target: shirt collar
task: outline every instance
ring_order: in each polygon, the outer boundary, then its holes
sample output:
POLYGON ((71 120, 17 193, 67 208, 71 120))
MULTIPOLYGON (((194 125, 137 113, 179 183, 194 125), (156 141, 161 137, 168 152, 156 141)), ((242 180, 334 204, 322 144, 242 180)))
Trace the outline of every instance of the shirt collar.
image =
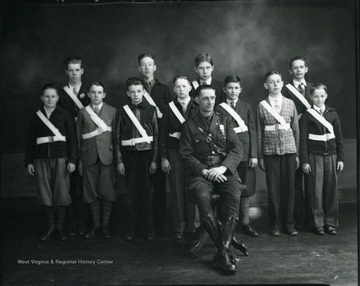
POLYGON ((177 96, 177 100, 180 104, 180 105, 184 106, 185 105, 186 107, 191 100, 191 97, 190 96, 184 99, 179 99, 177 96))
POLYGON ((303 79, 299 81, 297 79, 293 79, 293 85, 297 88, 299 84, 303 83, 305 86, 306 88, 307 84, 306 86, 306 81, 307 80, 303 79))
POLYGON ((77 91, 77 93, 80 89, 82 85, 81 81, 78 85, 74 86, 69 83, 68 82, 68 86, 72 89, 74 89, 74 87, 77 91))
POLYGON ((203 80, 199 79, 200 85, 203 85, 204 82, 208 85, 211 85, 212 79, 212 78, 211 76, 208 80, 204 81, 203 80))
MULTIPOLYGON (((100 111, 103 105, 103 102, 98 105, 97 106, 99 109, 100 111)), ((95 109, 95 105, 92 104, 92 108, 95 109)))
POLYGON ((232 101, 233 100, 227 99, 226 100, 227 104, 230 105, 231 105, 231 102, 234 102, 235 107, 238 101, 238 98, 236 98, 236 99, 232 101))
POLYGON ((313 105, 313 109, 314 109, 321 114, 322 113, 325 111, 325 104, 324 106, 320 108, 315 105, 313 105), (323 110, 322 111, 322 112, 319 111, 323 110))
POLYGON ((273 97, 269 95, 268 98, 270 102, 274 102, 276 101, 280 103, 282 103, 282 95, 280 94, 275 97, 273 97))

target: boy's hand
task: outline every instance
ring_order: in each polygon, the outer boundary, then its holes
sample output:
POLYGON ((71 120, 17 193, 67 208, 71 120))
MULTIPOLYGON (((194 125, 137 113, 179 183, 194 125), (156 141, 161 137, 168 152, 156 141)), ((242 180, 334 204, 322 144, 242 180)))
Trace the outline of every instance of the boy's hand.
POLYGON ((343 171, 344 167, 344 162, 342 161, 338 161, 337 164, 337 172, 339 172, 343 171))
POLYGON ((302 165, 302 169, 305 174, 307 174, 311 173, 311 169, 310 164, 307 163, 302 165))
POLYGON ((169 175, 171 171, 171 166, 169 162, 166 158, 162 158, 161 165, 162 171, 165 173, 169 175))
POLYGON ((28 173, 33 176, 35 175, 34 165, 32 164, 28 164, 27 167, 28 173))
POLYGON ((254 168, 258 165, 258 159, 256 158, 252 158, 254 157, 250 158, 249 163, 249 167, 254 168))
POLYGON ((76 167, 77 166, 73 163, 69 162, 67 164, 67 172, 70 174, 75 171, 76 167))
POLYGON ((125 175, 125 168, 124 163, 118 163, 117 165, 117 169, 120 175, 125 175))
POLYGON ((151 162, 150 166, 149 171, 150 174, 154 174, 157 168, 157 163, 155 162, 151 162))
POLYGON ((296 168, 297 170, 300 166, 300 161, 298 156, 296 156, 296 168))
POLYGON ((79 161, 78 166, 78 172, 81 177, 83 174, 82 170, 83 171, 82 163, 83 162, 79 161))
POLYGON ((264 159, 259 159, 258 165, 260 169, 261 170, 265 172, 266 170, 265 171, 264 159))

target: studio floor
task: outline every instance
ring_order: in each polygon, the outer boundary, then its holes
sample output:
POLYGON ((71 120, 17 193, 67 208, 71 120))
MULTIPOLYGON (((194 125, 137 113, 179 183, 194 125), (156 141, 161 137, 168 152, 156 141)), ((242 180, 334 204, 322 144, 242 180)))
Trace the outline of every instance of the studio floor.
POLYGON ((44 243, 39 241, 39 237, 46 229, 45 220, 42 208, 34 198, 21 199, 2 199, 2 285, 139 285, 223 285, 227 284, 246 285, 271 284, 276 285, 283 284, 358 285, 358 266, 357 203, 340 203, 340 225, 337 236, 318 236, 306 229, 294 238, 282 233, 280 237, 272 237, 267 234, 267 210, 265 206, 251 208, 251 218, 253 227, 259 232, 259 238, 246 237, 239 232, 236 236, 248 247, 249 257, 242 256, 239 252, 235 252, 240 258, 235 275, 227 275, 212 268, 211 261, 216 251, 210 239, 206 243, 199 257, 193 259, 188 252, 188 244, 185 239, 177 241, 171 237, 170 210, 167 219, 167 230, 165 235, 152 242, 148 242, 140 238, 130 243, 124 240, 124 226, 125 214, 119 202, 114 205, 111 221, 111 238, 107 240, 100 238, 86 240, 80 237, 73 237, 64 242, 53 240, 44 243))

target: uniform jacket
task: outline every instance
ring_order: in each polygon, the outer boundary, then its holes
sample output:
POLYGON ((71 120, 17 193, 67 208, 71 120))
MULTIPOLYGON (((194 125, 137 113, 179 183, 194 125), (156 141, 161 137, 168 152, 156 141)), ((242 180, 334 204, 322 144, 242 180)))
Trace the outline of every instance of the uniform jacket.
MULTIPOLYGON (((212 77, 211 85, 215 90, 216 97, 215 106, 216 106, 222 102, 226 99, 226 97, 223 91, 223 84, 213 78, 212 77)), ((192 83, 191 84, 192 88, 190 92, 190 96, 193 98, 195 98, 195 92, 196 90, 192 83)), ((200 79, 197 79, 198 84, 200 85, 200 79)))
POLYGON ((203 169, 207 169, 207 165, 203 164, 200 158, 202 158, 216 154, 209 143, 206 140, 205 136, 199 131, 198 127, 202 128, 207 133, 211 136, 212 140, 217 146, 221 148, 226 155, 223 159, 221 165, 227 167, 228 171, 235 174, 242 157, 242 146, 236 134, 233 129, 234 125, 232 121, 229 117, 219 113, 214 113, 209 128, 202 115, 198 112, 194 117, 186 121, 182 126, 180 141, 179 151, 184 160, 186 170, 195 174, 201 174, 203 169))
MULTIPOLYGON (((59 100, 58 105, 62 107, 72 114, 71 115, 75 118, 76 116, 77 118, 78 110, 79 110, 75 103, 71 98, 65 91, 62 87, 59 90, 59 100)), ((80 101, 83 105, 84 107, 90 104, 90 99, 87 95, 88 89, 87 91, 87 86, 82 83, 79 92, 77 96, 80 101), (84 95, 83 99, 81 97, 84 95)))
POLYGON ((300 123, 300 159, 302 164, 309 163, 308 157, 308 153, 312 153, 320 155, 330 155, 337 154, 337 161, 344 161, 344 146, 342 133, 340 121, 339 117, 335 109, 326 106, 325 110, 323 114, 324 118, 329 122, 330 122, 334 129, 335 138, 329 140, 325 142, 323 141, 316 141, 308 139, 309 134, 321 135, 331 132, 326 128, 308 112, 305 112, 301 118, 300 123))
MULTIPOLYGON (((181 127, 182 125, 173 112, 168 104, 164 110, 163 119, 161 122, 161 125, 159 139, 159 158, 168 158, 168 149, 174 149, 179 150, 179 139, 169 136, 169 134, 181 131, 181 127)), ((198 110, 198 105, 193 98, 189 103, 185 115, 180 103, 174 98, 174 103, 176 107, 185 119, 191 118, 195 115, 198 110)))
MULTIPOLYGON (((80 110, 78 114, 77 127, 77 131, 79 146, 80 159, 83 165, 86 166, 94 165, 97 161, 98 156, 104 165, 110 165, 114 164, 115 151, 118 144, 115 134, 116 134, 116 127, 118 114, 118 110, 104 102, 102 107, 98 115, 105 123, 108 126, 112 128, 111 132, 108 131, 88 139, 82 139, 82 135, 96 130, 97 126, 93 121, 85 108, 80 110)), ((120 161, 117 157, 115 160, 120 161)))
MULTIPOLYGON (((158 80, 156 79, 154 84, 151 89, 150 93, 149 93, 155 103, 162 113, 164 113, 165 108, 168 103, 173 99, 169 90, 168 86, 162 83, 158 80)), ((149 87, 145 86, 146 90, 149 92, 148 88, 149 87)), ((144 100, 146 101, 145 97, 144 100)))
MULTIPOLYGON (((263 107, 261 103, 258 105, 257 112, 257 124, 258 146, 258 155, 259 159, 263 159, 263 155, 271 155, 298 154, 299 146, 299 132, 298 115, 293 101, 282 96, 282 107, 280 114, 290 126, 290 129, 286 130, 281 129, 273 131, 264 131, 264 126, 278 124, 277 120, 263 107)), ((266 98, 267 103, 271 105, 268 98, 266 98)))
MULTIPOLYGON (((235 107, 236 114, 237 112, 248 128, 248 131, 240 133, 237 133, 239 139, 242 144, 243 148, 243 152, 242 161, 247 161, 251 158, 257 158, 257 140, 256 129, 255 116, 251 106, 247 103, 239 99, 238 100, 235 107)), ((219 105, 214 109, 228 116, 233 119, 234 124, 237 128, 238 124, 233 118, 224 108, 219 105)), ((226 103, 226 99, 224 102, 226 103)))
POLYGON ((156 162, 158 155, 158 125, 156 113, 156 108, 148 103, 147 101, 143 100, 139 105, 135 105, 130 102, 128 105, 142 126, 145 130, 148 136, 153 136, 153 140, 150 144, 146 142, 137 144, 134 146, 121 146, 121 140, 126 140, 143 137, 141 135, 126 113, 124 109, 125 108, 121 108, 119 114, 119 120, 117 133, 120 144, 120 148, 118 150, 119 157, 120 162, 123 162, 122 156, 122 152, 131 151, 153 150, 152 162, 156 162))
MULTIPOLYGON (((307 109, 301 101, 295 96, 294 96, 286 86, 284 86, 283 91, 283 95, 287 98, 288 98, 294 101, 298 115, 299 115, 303 114, 306 110, 307 109)), ((306 81, 305 93, 305 97, 308 102, 309 102, 310 106, 312 102, 310 98, 310 89, 313 85, 314 84, 306 81)), ((293 80, 289 83, 294 86, 293 80)))
MULTIPOLYGON (((66 137, 66 142, 58 141, 52 143, 36 144, 36 139, 40 137, 52 136, 54 135, 50 129, 46 126, 35 113, 30 120, 25 157, 25 168, 29 164, 33 164, 35 159, 58 158, 67 158, 69 162, 76 164, 77 156, 77 144, 75 128, 73 120, 69 112, 62 108, 57 106, 50 116, 49 120, 59 131, 62 135, 66 137)), ((43 107, 40 110, 46 117, 46 113, 43 107)))

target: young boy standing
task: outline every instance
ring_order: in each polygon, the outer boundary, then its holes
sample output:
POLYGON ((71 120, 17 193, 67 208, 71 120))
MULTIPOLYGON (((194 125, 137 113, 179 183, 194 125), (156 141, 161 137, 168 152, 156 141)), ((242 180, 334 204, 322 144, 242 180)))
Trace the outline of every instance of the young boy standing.
POLYGON ((215 105, 216 106, 222 102, 225 98, 223 91, 223 87, 222 83, 212 78, 212 73, 214 70, 214 66, 213 59, 210 54, 204 53, 200 53, 195 58, 195 65, 194 70, 198 75, 198 79, 192 82, 192 89, 189 95, 193 98, 196 98, 195 92, 197 88, 201 85, 209 85, 215 89, 216 98, 215 105))
POLYGON ((126 85, 128 90, 127 94, 131 101, 120 110, 119 120, 117 134, 121 147, 118 152, 120 158, 117 167, 118 171, 121 175, 125 175, 126 188, 127 190, 130 215, 129 220, 129 229, 125 238, 128 242, 134 240, 135 235, 135 231, 144 232, 147 240, 151 241, 155 239, 155 235, 152 212, 152 199, 150 175, 155 173, 157 168, 158 146, 158 125, 156 113, 156 108, 143 99, 145 91, 144 87, 144 83, 140 78, 132 77, 127 80, 126 85))
POLYGON ((242 219, 242 232, 247 235, 254 237, 258 237, 258 233, 250 226, 249 212, 250 202, 250 196, 254 195, 255 191, 255 185, 256 181, 255 168, 258 164, 257 153, 257 142, 255 117, 254 113, 250 105, 238 98, 242 91, 241 80, 238 76, 230 75, 225 78, 223 90, 226 95, 226 100, 217 106, 216 110, 230 117, 234 120, 235 126, 234 130, 237 134, 243 147, 243 155, 242 160, 237 168, 238 174, 242 182, 248 187, 241 193, 240 208, 239 212, 242 219))
MULTIPOLYGON (((162 117, 166 106, 172 99, 172 97, 169 88, 158 80, 154 78, 154 74, 157 68, 153 55, 148 53, 139 54, 138 60, 139 70, 143 76, 145 92, 144 93, 144 97, 149 104, 155 106, 156 108, 158 120, 158 126, 161 126, 162 117)), ((164 234, 166 221, 166 176, 159 167, 151 177, 153 188, 153 209, 155 228, 157 234, 160 235, 164 234)), ((160 160, 156 163, 160 166, 160 160)))
MULTIPOLYGON (((296 56, 290 60, 289 65, 289 72, 293 77, 292 81, 285 86, 284 91, 284 96, 294 101, 299 117, 310 107, 310 89, 313 84, 307 81, 306 81, 305 77, 308 71, 308 63, 306 58, 302 56, 296 56)), ((295 228, 300 229, 306 224, 307 216, 308 211, 309 213, 309 206, 308 199, 306 195, 307 193, 304 182, 304 175, 301 168, 297 168, 295 175, 295 205, 294 210, 295 228)))
POLYGON ((344 147, 341 126, 339 117, 336 111, 325 104, 328 95, 326 86, 322 84, 316 84, 310 90, 313 106, 304 113, 300 121, 301 138, 300 145, 300 157, 302 165, 302 169, 307 177, 307 188, 311 211, 310 218, 310 226, 314 228, 316 234, 323 235, 325 230, 328 234, 335 235, 338 224, 338 196, 337 173, 343 170, 344 166, 344 147))
MULTIPOLYGON (((59 90, 59 105, 66 110, 72 115, 75 125, 79 110, 90 104, 90 99, 87 95, 87 87, 82 82, 82 76, 84 71, 82 58, 75 56, 71 56, 66 58, 64 62, 66 77, 67 75, 68 83, 63 88, 59 90)), ((70 176, 70 195, 72 199, 72 203, 68 209, 68 231, 69 235, 83 235, 85 232, 86 223, 85 223, 87 215, 84 203, 83 202, 83 197, 82 176, 79 175, 78 168, 70 176)))
POLYGON ((27 140, 27 144, 25 158, 25 165, 29 173, 37 178, 39 194, 41 200, 46 208, 46 214, 49 230, 41 239, 42 241, 49 240, 56 229, 58 239, 62 240, 66 240, 66 235, 63 230, 65 212, 67 207, 71 202, 71 198, 69 194, 70 184, 70 179, 69 175, 76 169, 77 151, 75 127, 70 114, 65 110, 57 105, 59 98, 57 88, 52 84, 46 84, 42 90, 41 100, 44 105, 30 120, 30 125, 27 140))
POLYGON ((77 131, 80 154, 79 171, 83 176, 84 186, 84 203, 90 204, 90 206, 93 224, 90 230, 85 236, 86 239, 91 239, 95 237, 101 226, 104 238, 110 238, 109 227, 109 222, 111 211, 112 202, 116 200, 115 184, 116 180, 114 164, 120 161, 116 157, 117 144, 115 133, 118 113, 116 109, 102 101, 106 95, 104 85, 98 81, 90 85, 88 96, 92 99, 90 104, 78 112, 77 131), (102 209, 102 220, 100 224, 101 214, 102 209))
POLYGON ((174 91, 177 97, 166 106, 161 123, 159 142, 159 155, 161 158, 161 169, 169 176, 172 214, 174 235, 174 239, 182 239, 185 232, 190 233, 195 232, 195 207, 194 203, 190 202, 187 196, 186 171, 179 151, 179 140, 181 135, 180 130, 182 125, 186 119, 194 116, 198 109, 198 105, 189 95, 191 88, 191 84, 189 80, 186 76, 176 76, 173 81, 174 83, 174 91))
POLYGON ((295 171, 299 163, 298 157, 299 135, 298 117, 294 102, 284 97, 281 92, 283 85, 282 75, 277 71, 270 71, 265 76, 265 81, 264 86, 269 92, 268 98, 260 102, 257 109, 258 149, 259 168, 266 172, 266 182, 268 190, 268 210, 270 235, 279 237, 281 225, 287 234, 292 236, 297 235, 294 225, 293 217, 294 213, 294 187, 295 171))

